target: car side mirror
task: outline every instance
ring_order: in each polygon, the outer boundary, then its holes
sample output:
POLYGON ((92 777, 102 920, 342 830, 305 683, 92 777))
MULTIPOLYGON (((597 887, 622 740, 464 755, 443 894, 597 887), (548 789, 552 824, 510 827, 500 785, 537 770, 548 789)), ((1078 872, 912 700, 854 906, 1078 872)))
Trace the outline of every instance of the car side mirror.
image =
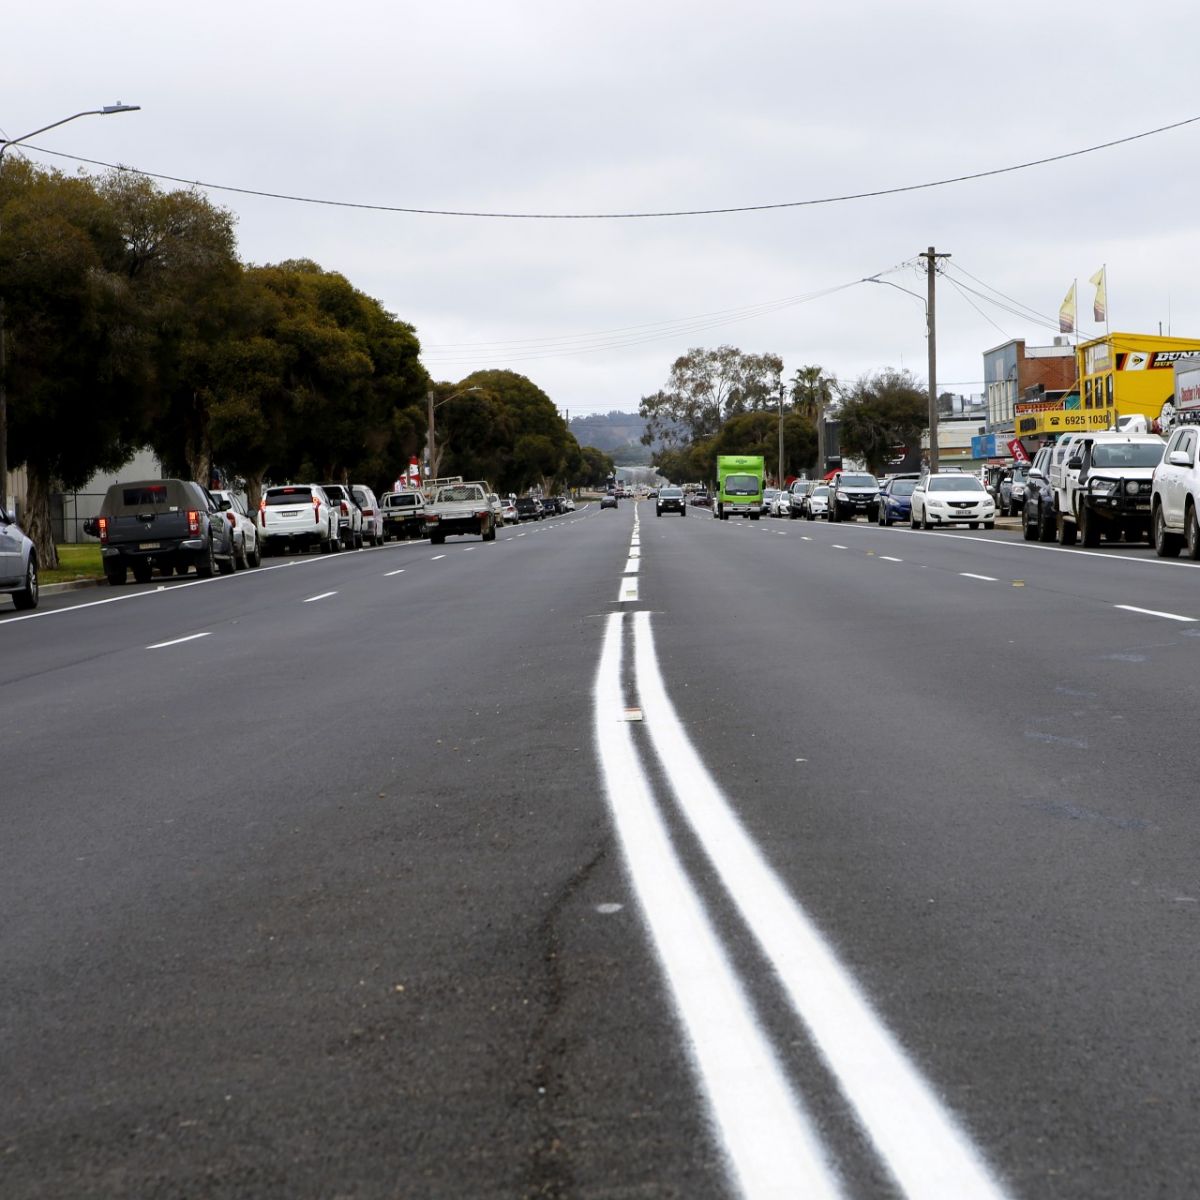
POLYGON ((1175 466, 1186 467, 1191 465, 1190 456, 1186 451, 1176 450, 1171 452, 1168 458, 1168 463, 1175 466))
POLYGON ((1082 468, 1083 464, 1083 459, 1080 457, 1073 457, 1068 460, 1067 465, 1067 469, 1072 470, 1077 470, 1082 468))

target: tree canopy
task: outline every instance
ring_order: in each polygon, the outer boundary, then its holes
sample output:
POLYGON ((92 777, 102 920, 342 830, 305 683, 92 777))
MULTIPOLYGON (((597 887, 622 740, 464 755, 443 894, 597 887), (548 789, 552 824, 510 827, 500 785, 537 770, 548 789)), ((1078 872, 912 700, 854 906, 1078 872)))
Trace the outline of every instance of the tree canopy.
POLYGON ((869 470, 878 473, 920 439, 921 434, 928 426, 928 396, 909 371, 887 368, 862 376, 845 394, 839 416, 842 451, 863 459, 869 470))

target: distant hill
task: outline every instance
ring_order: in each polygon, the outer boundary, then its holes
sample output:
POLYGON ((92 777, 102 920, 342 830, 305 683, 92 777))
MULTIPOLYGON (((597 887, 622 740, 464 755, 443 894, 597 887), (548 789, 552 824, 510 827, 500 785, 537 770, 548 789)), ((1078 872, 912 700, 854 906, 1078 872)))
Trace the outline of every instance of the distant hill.
POLYGON ((636 413, 611 411, 606 414, 596 414, 572 419, 569 423, 569 429, 581 446, 591 446, 610 455, 618 466, 650 464, 651 458, 651 448, 641 443, 640 439, 645 429, 645 420, 636 413))

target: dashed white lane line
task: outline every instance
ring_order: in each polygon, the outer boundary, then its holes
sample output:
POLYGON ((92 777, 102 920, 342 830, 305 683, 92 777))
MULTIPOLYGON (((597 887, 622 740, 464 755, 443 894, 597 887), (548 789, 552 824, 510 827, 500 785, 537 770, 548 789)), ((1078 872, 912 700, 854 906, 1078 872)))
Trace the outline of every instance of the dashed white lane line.
POLYGON ((640 566, 640 558, 631 557, 627 561, 624 572, 626 575, 638 573, 640 566))
POLYGON ((886 561, 899 563, 904 561, 897 557, 882 555, 879 557, 881 561, 886 561))
POLYGON ((437 561, 445 558, 447 556, 444 554, 438 554, 440 555, 432 556, 431 561, 437 561))
POLYGON ((968 572, 959 572, 959 576, 982 581, 995 582, 999 581, 994 577, 968 572))
POLYGON ((812 542, 812 537, 805 535, 801 535, 801 539, 808 542, 812 542))
POLYGON ((637 578, 630 576, 622 579, 621 587, 617 601, 621 603, 632 602, 639 600, 638 582, 637 578))
MULTIPOLYGON (((682 811, 729 895, 776 972, 786 994, 901 1192, 912 1200, 1001 1200, 1004 1194, 982 1158, 874 1010, 849 971, 764 858, 702 762, 670 702, 658 663, 648 611, 634 614, 637 695, 654 748, 682 811)), ((788 1195, 805 1195, 804 1188, 793 1187, 788 1195)))
POLYGON ((211 636, 211 632, 203 632, 147 646, 146 649, 150 650, 169 647, 211 636))
POLYGON ((392 577, 401 573, 404 573, 404 569, 403 568, 396 570, 385 573, 385 577, 392 577))
POLYGON ((841 550, 845 550, 849 548, 844 545, 838 544, 832 544, 832 548, 841 550))
POLYGON ((1128 605, 1117 604, 1115 608, 1145 615, 1149 615, 1185 623, 1195 623, 1197 618, 1162 611, 1154 610, 1128 605))
POLYGON ((624 616, 618 613, 609 616, 594 688, 594 730, 607 797, 628 874, 682 1026, 693 1067, 703 1089, 739 1191, 750 1200, 798 1196, 835 1200, 841 1193, 812 1126, 793 1093, 674 848, 634 746, 624 708, 621 683, 624 616))
POLYGON ((310 603, 314 602, 337 595, 339 593, 335 590, 322 593, 308 598, 303 601, 305 603, 310 603))

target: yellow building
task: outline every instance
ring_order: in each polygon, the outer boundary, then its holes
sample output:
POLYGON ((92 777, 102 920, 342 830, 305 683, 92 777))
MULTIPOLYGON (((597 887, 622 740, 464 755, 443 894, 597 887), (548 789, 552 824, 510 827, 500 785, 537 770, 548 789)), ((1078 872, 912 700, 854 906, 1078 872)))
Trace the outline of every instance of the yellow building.
POLYGON ((1173 399, 1175 362, 1200 357, 1200 339, 1123 333, 1111 333, 1080 344, 1077 348, 1081 408, 1083 412, 1106 410, 1115 425, 1115 416, 1144 415, 1152 425, 1163 417, 1164 404, 1173 399))

